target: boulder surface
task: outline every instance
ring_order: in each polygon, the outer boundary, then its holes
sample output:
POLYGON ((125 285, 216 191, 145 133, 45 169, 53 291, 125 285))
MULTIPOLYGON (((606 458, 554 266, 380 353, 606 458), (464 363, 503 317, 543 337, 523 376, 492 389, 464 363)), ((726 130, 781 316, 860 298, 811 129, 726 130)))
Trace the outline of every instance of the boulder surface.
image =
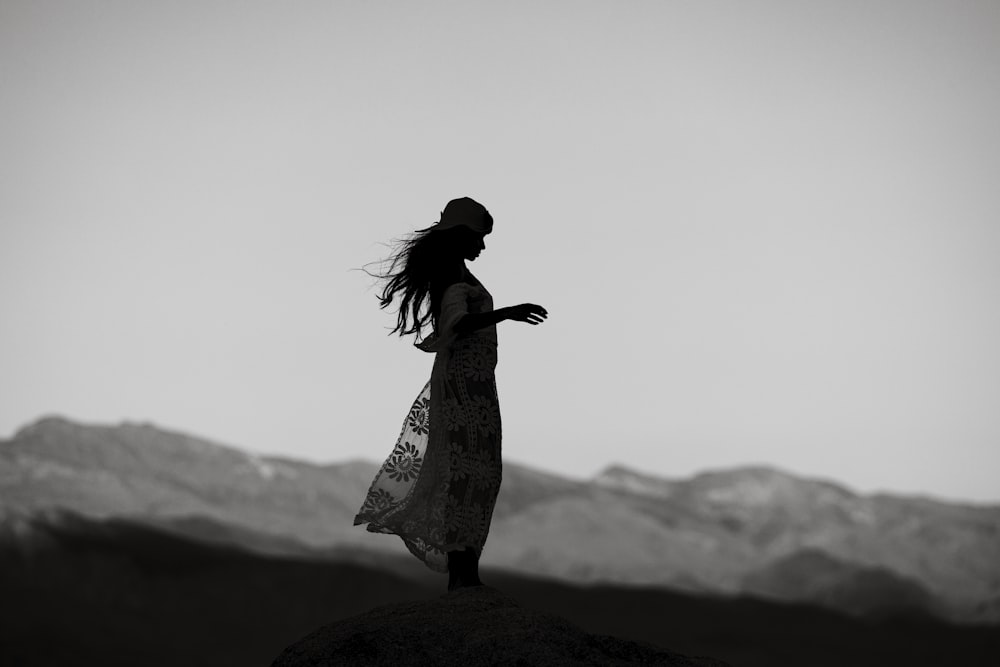
POLYGON ((462 666, 479 665, 616 665, 641 664, 686 667, 726 667, 726 663, 709 658, 684 656, 652 645, 588 633, 557 616, 542 613, 523 607, 511 597, 492 587, 484 586, 457 590, 435 599, 381 606, 359 615, 320 628, 285 649, 272 663, 272 667, 330 667, 336 665, 366 666, 385 665, 399 666, 418 665, 462 666))

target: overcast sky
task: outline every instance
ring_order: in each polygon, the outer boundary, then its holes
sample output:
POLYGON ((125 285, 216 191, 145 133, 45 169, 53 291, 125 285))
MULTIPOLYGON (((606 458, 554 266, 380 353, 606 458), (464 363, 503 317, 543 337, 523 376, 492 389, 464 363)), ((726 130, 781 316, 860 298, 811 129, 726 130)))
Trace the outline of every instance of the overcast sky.
POLYGON ((433 358, 388 332, 395 315, 378 309, 372 280, 356 269, 387 254, 383 244, 433 223, 449 198, 468 195, 487 205, 497 222, 483 255, 470 266, 501 306, 534 301, 551 313, 545 324, 501 323, 498 375, 506 459, 577 478, 616 462, 665 476, 754 463, 837 480, 861 492, 884 490, 1000 503, 1000 4, 994 1, 652 2, 336 2, 0 0, 0 438, 47 413, 88 422, 146 421, 250 450, 323 462, 387 456, 410 404, 429 376, 433 358))

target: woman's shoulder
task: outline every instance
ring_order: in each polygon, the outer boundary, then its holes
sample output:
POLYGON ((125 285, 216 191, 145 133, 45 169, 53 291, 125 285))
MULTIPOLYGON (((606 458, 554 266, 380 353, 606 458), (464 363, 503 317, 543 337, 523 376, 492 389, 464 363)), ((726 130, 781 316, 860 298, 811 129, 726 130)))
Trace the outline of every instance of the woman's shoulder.
POLYGON ((454 302, 463 301, 473 298, 474 294, 477 290, 475 286, 463 281, 456 280, 445 283, 440 283, 433 291, 437 296, 436 298, 438 303, 454 302))
POLYGON ((466 268, 463 273, 462 281, 467 284, 475 288, 483 288, 482 283, 466 268))
POLYGON ((483 285, 467 270, 464 274, 452 276, 449 279, 441 281, 439 290, 443 293, 453 288, 467 290, 483 289, 483 285))

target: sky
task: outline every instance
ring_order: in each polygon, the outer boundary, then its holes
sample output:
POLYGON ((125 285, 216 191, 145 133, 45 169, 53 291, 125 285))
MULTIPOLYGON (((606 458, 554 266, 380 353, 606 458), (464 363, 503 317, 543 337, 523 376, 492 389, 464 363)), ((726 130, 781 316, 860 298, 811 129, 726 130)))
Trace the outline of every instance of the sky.
POLYGON ((1000 101, 1000 3, 928 0, 780 2, 609 1, 455 2, 0 0, 0 438, 52 413, 87 423, 148 422, 255 452, 320 462, 386 458, 411 403, 429 376, 433 358, 390 332, 396 316, 377 307, 377 284, 359 269, 387 256, 391 242, 435 222, 448 199, 469 195, 488 207, 496 222, 484 253, 468 266, 491 292, 498 307, 531 301, 549 310, 545 324, 500 323, 498 379, 505 459, 571 477, 589 477, 614 462, 668 478, 754 463, 836 481, 862 493, 881 491, 1000 503, 1000 101))

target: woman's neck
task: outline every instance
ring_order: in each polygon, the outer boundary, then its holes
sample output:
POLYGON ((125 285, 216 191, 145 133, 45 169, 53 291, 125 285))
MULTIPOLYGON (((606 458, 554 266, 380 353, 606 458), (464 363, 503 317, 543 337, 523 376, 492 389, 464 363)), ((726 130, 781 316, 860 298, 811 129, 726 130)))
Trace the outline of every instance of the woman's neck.
POLYGON ((473 285, 478 285, 480 284, 478 280, 471 272, 468 268, 463 265, 465 280, 473 285))
POLYGON ((452 282, 467 282, 474 285, 479 285, 479 282, 467 267, 464 259, 459 259, 458 261, 450 265, 448 269, 442 275, 452 276, 445 284, 452 282))

